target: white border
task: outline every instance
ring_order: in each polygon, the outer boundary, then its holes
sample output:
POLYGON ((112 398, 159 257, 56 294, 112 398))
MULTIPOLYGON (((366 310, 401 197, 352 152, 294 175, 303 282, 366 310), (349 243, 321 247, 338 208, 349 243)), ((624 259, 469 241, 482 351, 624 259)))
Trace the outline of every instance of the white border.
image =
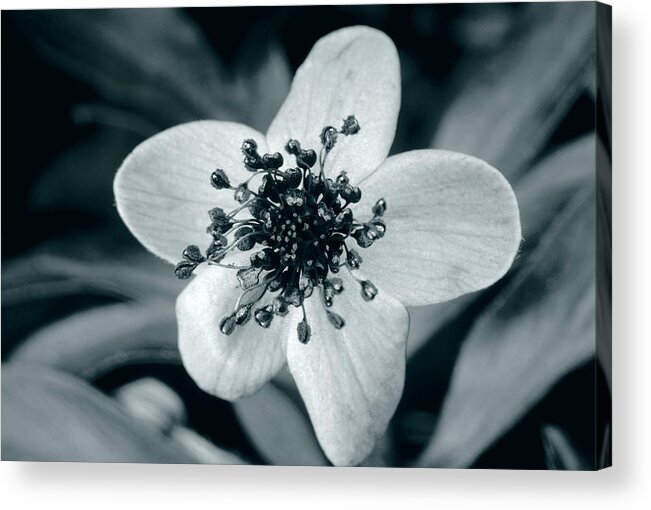
MULTIPOLYGON (((300 508, 304 510, 366 508, 406 510, 417 507, 449 509, 459 508, 548 510, 557 508, 626 509, 649 508, 651 474, 651 413, 649 408, 651 383, 650 285, 651 251, 648 236, 651 213, 651 164, 644 158, 650 145, 651 83, 649 70, 651 3, 645 0, 614 0, 614 157, 614 370, 615 385, 614 468, 600 473, 585 473, 370 469, 284 468, 197 466, 54 464, 4 463, 0 466, 0 501, 8 508, 89 509, 98 510, 122 508, 177 509, 200 506, 229 509, 246 508, 300 508)), ((0 1, 0 8, 33 8, 109 6, 134 6, 126 1, 0 1)), ((231 5, 238 2, 139 0, 137 6, 208 5, 231 5)), ((288 0, 281 4, 305 4, 288 0)), ((279 3, 256 1, 256 5, 279 3)), ((351 3, 331 1, 322 3, 351 3)))

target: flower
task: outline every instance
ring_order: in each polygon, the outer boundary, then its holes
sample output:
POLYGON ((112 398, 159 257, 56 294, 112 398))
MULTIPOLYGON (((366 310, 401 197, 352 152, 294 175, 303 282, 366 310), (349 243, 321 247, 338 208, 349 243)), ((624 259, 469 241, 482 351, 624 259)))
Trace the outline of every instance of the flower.
POLYGON ((186 370, 204 391, 231 401, 255 392, 287 363, 305 403, 322 448, 334 465, 360 464, 384 432, 402 394, 409 318, 406 307, 442 302, 491 285, 506 273, 517 251, 521 236, 518 207, 511 186, 497 170, 474 157, 438 150, 419 150, 387 157, 395 134, 400 102, 400 69, 396 47, 384 33, 367 27, 350 27, 333 32, 318 41, 293 79, 292 90, 265 135, 237 123, 203 120, 175 126, 143 142, 127 157, 116 175, 114 187, 118 211, 131 232, 152 252, 176 265, 177 276, 193 279, 177 299, 179 347, 186 370))

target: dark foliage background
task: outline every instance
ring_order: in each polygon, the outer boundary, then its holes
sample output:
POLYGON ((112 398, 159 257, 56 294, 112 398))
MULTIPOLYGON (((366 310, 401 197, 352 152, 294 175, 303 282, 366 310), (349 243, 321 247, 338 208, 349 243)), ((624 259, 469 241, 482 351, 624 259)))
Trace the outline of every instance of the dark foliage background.
MULTIPOLYGON (((183 9, 2 12, 2 451, 3 459, 304 464, 326 464, 293 383, 286 370, 254 397, 231 404, 201 393, 185 373, 176 351, 174 299, 182 287, 169 267, 145 252, 126 230, 113 206, 112 181, 120 162, 136 144, 160 130, 185 121, 206 118, 240 121, 264 131, 287 93, 293 73, 319 37, 346 25, 367 24, 387 32, 401 52, 403 101, 393 153, 430 146, 477 155, 501 170, 512 183, 521 207, 524 241, 511 273, 492 288, 445 304, 412 310, 405 394, 387 433, 366 463, 370 465, 539 469, 589 469, 609 464, 609 350, 595 354, 595 185, 606 192, 609 178, 595 182, 595 154, 609 160, 609 105, 595 83, 595 4, 491 4, 183 9)), ((607 313, 599 315, 600 327, 609 328, 607 313)), ((598 213, 608 215, 607 192, 598 213)), ((607 247, 609 230, 599 237, 607 247)))

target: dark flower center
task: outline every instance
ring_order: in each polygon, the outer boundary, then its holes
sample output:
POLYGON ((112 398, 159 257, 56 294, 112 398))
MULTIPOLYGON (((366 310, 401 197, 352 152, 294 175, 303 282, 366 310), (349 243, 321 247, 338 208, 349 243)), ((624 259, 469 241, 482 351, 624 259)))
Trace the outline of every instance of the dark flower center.
POLYGON ((377 294, 377 289, 370 281, 357 278, 353 272, 360 267, 362 259, 358 252, 347 245, 353 239, 360 248, 368 248, 385 234, 386 226, 382 219, 387 203, 381 198, 372 209, 373 216, 367 223, 361 223, 355 219, 349 205, 360 201, 361 190, 351 184, 344 170, 335 180, 325 177, 324 171, 328 155, 335 147, 338 136, 353 136, 361 130, 357 119, 351 115, 345 119, 340 130, 328 125, 322 130, 320 139, 322 146, 318 155, 313 149, 304 149, 298 140, 288 140, 285 149, 295 160, 296 166, 283 169, 284 159, 280 153, 259 155, 255 140, 245 140, 242 145, 243 164, 253 175, 243 183, 233 185, 224 169, 216 169, 211 175, 211 184, 216 189, 234 191, 234 200, 240 204, 229 213, 218 207, 209 211, 211 222, 207 230, 213 239, 204 254, 196 245, 188 246, 183 253, 183 260, 177 264, 175 272, 180 279, 189 278, 198 265, 203 263, 234 269, 242 292, 231 313, 220 321, 220 331, 227 336, 253 319, 261 327, 268 328, 276 316, 282 317, 288 313, 290 306, 301 307, 304 316, 297 328, 298 339, 303 343, 309 342, 311 331, 305 312, 304 301, 317 292, 330 324, 338 330, 345 326, 345 319, 331 310, 334 298, 344 291, 343 280, 335 275, 344 267, 358 283, 363 299, 370 302, 377 294), (229 253, 234 250, 251 251, 250 264, 241 266, 225 263, 229 253), (262 176, 262 182, 256 192, 248 188, 254 176, 262 176))

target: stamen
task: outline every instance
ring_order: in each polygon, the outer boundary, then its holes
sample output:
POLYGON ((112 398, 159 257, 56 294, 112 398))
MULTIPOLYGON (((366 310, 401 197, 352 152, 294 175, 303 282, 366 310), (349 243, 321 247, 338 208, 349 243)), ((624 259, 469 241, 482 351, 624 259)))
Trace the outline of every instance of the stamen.
POLYGON ((253 303, 248 303, 240 306, 237 310, 235 314, 235 321, 237 325, 241 326, 245 324, 250 320, 251 316, 251 310, 253 306, 253 303))
POLYGON ((361 282, 362 296, 365 301, 370 301, 374 299, 377 295, 378 291, 374 284, 367 280, 361 282))
POLYGON ((217 168, 211 175, 211 182, 212 186, 218 190, 231 187, 229 179, 224 170, 217 168))
POLYGON ((344 327, 345 323, 344 319, 339 315, 333 312, 328 310, 327 312, 326 310, 328 320, 335 328, 336 329, 340 329, 344 327))
POLYGON ((272 307, 270 304, 265 306, 257 309, 254 316, 256 321, 261 327, 266 328, 270 327, 272 321, 274 316, 272 307))
POLYGON ((235 315, 231 313, 231 315, 224 317, 220 323, 220 331, 225 335, 230 335, 234 330, 236 326, 236 322, 235 315))
POLYGON ((344 118, 343 124, 341 129, 341 133, 347 136, 357 134, 361 128, 357 120, 353 115, 349 115, 345 120, 344 118))
POLYGON ((362 264, 362 257, 346 244, 352 239, 362 248, 369 248, 386 233, 386 224, 382 217, 386 210, 386 202, 381 198, 373 205, 371 219, 365 223, 357 221, 348 205, 360 202, 363 193, 350 180, 345 170, 334 179, 326 176, 328 154, 336 148, 339 136, 355 136, 361 129, 356 117, 351 115, 344 119, 340 130, 328 125, 320 133, 321 146, 318 158, 316 150, 303 148, 298 140, 289 139, 284 149, 296 162, 285 167, 284 156, 278 153, 259 154, 257 142, 249 138, 242 143, 243 165, 251 174, 243 183, 232 184, 225 171, 219 168, 211 172, 211 185, 218 190, 232 190, 236 207, 228 213, 218 206, 209 211, 211 222, 207 229, 213 240, 203 254, 195 244, 187 247, 175 269, 176 276, 183 279, 191 278, 197 266, 203 263, 236 270, 241 294, 234 306, 233 312, 220 321, 219 330, 225 335, 231 335, 237 326, 245 327, 253 316, 258 326, 269 328, 274 316, 285 317, 291 306, 302 308, 303 318, 297 325, 298 340, 305 345, 311 339, 311 329, 306 317, 305 300, 311 297, 315 288, 319 289, 324 310, 330 324, 338 330, 346 325, 344 319, 330 309, 336 296, 344 292, 343 280, 332 276, 345 266, 361 287, 363 300, 370 301, 377 295, 377 288, 369 281, 358 278, 351 273, 362 264), (249 251, 258 245, 258 249, 249 255, 249 265, 235 265, 222 262, 233 250, 249 251), (319 162, 318 174, 312 169, 319 162), (251 214, 239 218, 241 211, 251 214))
POLYGON ((309 342, 311 335, 311 329, 307 321, 307 319, 304 305, 301 305, 303 313, 303 317, 302 321, 298 323, 297 328, 298 339, 302 344, 306 344, 309 342))

